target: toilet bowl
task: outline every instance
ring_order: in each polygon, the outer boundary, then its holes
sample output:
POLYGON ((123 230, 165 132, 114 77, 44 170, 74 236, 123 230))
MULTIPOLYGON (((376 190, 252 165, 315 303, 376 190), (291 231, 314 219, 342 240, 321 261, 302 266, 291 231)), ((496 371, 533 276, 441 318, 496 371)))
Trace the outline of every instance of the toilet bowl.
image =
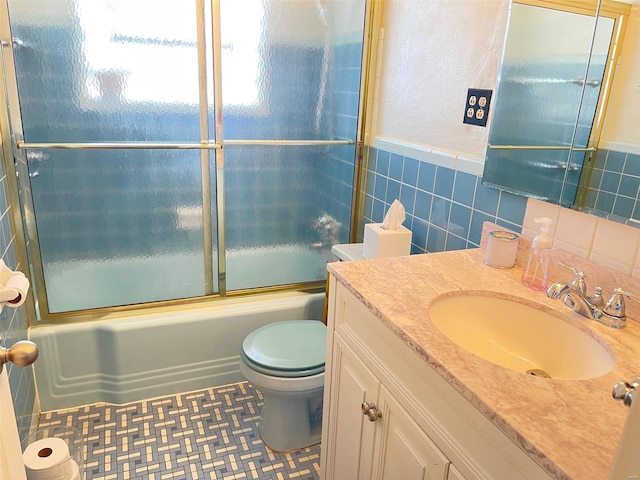
POLYGON ((261 438, 268 447, 276 451, 287 451, 306 447, 320 442, 322 415, 322 403, 324 380, 326 334, 326 327, 322 322, 315 320, 296 320, 278 322, 263 326, 250 333, 245 339, 242 346, 240 368, 242 374, 257 389, 262 392, 264 401, 258 427, 261 438))

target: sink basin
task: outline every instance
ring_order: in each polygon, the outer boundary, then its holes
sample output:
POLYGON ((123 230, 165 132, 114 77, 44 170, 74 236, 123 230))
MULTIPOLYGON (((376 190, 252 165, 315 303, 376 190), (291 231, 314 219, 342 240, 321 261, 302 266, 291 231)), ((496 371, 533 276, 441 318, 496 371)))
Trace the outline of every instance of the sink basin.
POLYGON ((501 366, 524 373, 557 379, 580 380, 598 377, 612 370, 615 364, 615 359, 604 341, 578 324, 574 325, 560 316, 524 303, 516 297, 498 297, 490 292, 466 292, 459 294, 442 296, 434 300, 429 309, 430 318, 437 328, 454 343, 477 356, 501 366))

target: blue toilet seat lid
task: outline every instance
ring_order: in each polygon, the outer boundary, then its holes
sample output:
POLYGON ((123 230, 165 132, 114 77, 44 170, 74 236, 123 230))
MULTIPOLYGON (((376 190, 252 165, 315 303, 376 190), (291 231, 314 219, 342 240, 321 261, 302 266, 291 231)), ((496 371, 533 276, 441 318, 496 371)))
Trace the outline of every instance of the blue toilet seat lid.
POLYGON ((271 370, 282 371, 303 371, 318 370, 323 371, 325 362, 326 327, 322 322, 313 320, 298 320, 278 322, 263 326, 250 333, 243 342, 243 353, 251 362, 271 370))

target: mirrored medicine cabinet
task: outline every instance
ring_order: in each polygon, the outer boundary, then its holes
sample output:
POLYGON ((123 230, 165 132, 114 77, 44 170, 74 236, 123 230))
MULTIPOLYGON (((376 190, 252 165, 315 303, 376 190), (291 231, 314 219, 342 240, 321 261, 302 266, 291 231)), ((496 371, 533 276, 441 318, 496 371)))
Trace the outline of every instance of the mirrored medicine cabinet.
POLYGON ((634 59, 640 58, 637 29, 640 24, 640 4, 592 0, 554 1, 522 0, 511 4, 503 55, 493 108, 483 179, 483 183, 503 190, 602 215, 613 214, 624 222, 640 214, 634 210, 640 183, 640 166, 624 165, 627 161, 640 163, 640 126, 616 133, 615 125, 626 121, 633 102, 625 103, 624 98, 640 97, 640 87, 634 59), (617 177, 619 188, 624 169, 639 176, 636 182, 628 180, 624 192, 611 191, 617 177), (609 153, 615 160, 615 170, 607 185, 602 183, 607 173, 606 164, 609 153), (611 126, 609 136, 613 141, 603 141, 602 134, 607 125, 611 126), (624 198, 615 198, 622 192, 624 198), (624 42, 630 35, 633 40, 624 42))

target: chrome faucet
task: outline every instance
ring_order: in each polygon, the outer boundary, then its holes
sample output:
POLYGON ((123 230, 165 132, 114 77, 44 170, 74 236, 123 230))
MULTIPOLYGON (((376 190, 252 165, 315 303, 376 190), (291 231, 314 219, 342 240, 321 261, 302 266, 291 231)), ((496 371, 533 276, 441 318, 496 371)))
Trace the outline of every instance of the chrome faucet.
POLYGON ((597 321, 613 328, 622 328, 626 326, 626 319, 624 297, 640 302, 640 296, 627 292, 620 288, 615 288, 611 297, 605 304, 601 298, 601 287, 596 287, 594 295, 590 297, 586 295, 586 286, 584 282, 584 274, 565 264, 559 263, 559 267, 573 272, 576 277, 571 284, 555 283, 548 287, 546 293, 549 298, 556 299, 561 297, 564 304, 583 317, 597 321))
POLYGON ((563 297, 563 304, 564 304, 580 315, 586 318, 593 319, 598 321, 603 312, 590 301, 590 299, 574 287, 566 284, 558 283, 554 283, 547 289, 546 293, 549 298, 556 299, 563 297))

